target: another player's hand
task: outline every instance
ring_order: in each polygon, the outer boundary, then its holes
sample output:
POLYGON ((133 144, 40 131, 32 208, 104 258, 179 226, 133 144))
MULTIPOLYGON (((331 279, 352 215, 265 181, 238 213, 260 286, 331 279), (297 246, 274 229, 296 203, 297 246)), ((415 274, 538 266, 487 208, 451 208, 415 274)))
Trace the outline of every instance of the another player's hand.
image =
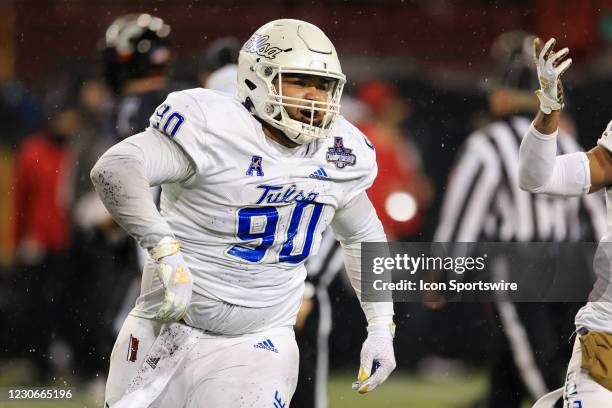
POLYGON ((543 113, 548 114, 555 110, 560 110, 563 106, 563 89, 560 77, 569 67, 572 63, 572 59, 564 59, 570 51, 567 47, 557 52, 552 52, 556 41, 554 38, 549 39, 543 47, 540 38, 534 39, 534 57, 537 69, 538 78, 540 83, 540 88, 536 93, 540 101, 540 109, 543 113))
POLYGON ((394 324, 390 325, 374 325, 368 326, 368 336, 362 346, 360 357, 360 369, 358 375, 358 381, 353 383, 352 388, 362 394, 373 390, 385 381, 396 366, 393 344, 394 330, 394 324), (374 373, 371 372, 374 365, 374 373))
POLYGON ((155 263, 155 271, 162 283, 165 289, 165 296, 164 301, 156 316, 157 319, 165 321, 173 321, 180 320, 185 314, 192 295, 193 281, 191 274, 180 252, 180 242, 172 237, 165 237, 153 248, 149 252, 155 263))

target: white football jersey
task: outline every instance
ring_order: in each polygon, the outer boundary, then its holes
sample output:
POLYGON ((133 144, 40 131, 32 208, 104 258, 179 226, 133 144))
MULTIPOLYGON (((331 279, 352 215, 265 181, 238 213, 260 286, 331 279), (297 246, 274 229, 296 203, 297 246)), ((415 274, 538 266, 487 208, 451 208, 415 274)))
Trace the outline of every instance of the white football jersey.
MULTIPOLYGON (((601 240, 596 253, 594 261, 594 270, 596 274, 597 280, 591 293, 589 301, 577 314, 575 321, 577 327, 584 327, 592 331, 612 332, 612 187, 606 187, 606 194, 607 220, 607 232, 601 240)), ((603 147, 612 152, 612 122, 610 122, 606 130, 598 141, 598 145, 603 147)))
POLYGON ((577 313, 575 323, 578 328, 583 327, 593 331, 612 332, 612 187, 607 187, 606 192, 607 222, 607 232, 601 240, 596 252, 594 260, 594 269, 597 279, 591 292, 589 298, 590 301, 577 313))
POLYGON ((365 136, 342 117, 338 117, 332 137, 295 148, 287 148, 266 137, 260 124, 237 99, 219 92, 198 88, 172 93, 151 117, 150 126, 178 143, 192 162, 196 172, 188 181, 162 186, 161 213, 181 243, 181 249, 194 277, 194 293, 240 306, 257 308, 280 304, 298 290, 302 290, 305 275, 304 260, 318 251, 322 233, 330 223, 336 211, 372 185, 377 173, 374 148, 365 136))

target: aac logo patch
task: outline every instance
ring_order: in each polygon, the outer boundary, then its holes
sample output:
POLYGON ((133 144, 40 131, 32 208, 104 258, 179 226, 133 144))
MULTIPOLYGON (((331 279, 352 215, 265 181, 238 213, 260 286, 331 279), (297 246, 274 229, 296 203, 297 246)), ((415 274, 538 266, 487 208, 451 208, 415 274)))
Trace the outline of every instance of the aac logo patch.
POLYGON ((253 174, 254 171, 258 177, 259 175, 260 177, 264 176, 262 164, 263 158, 260 156, 253 155, 251 159, 251 162, 246 172, 246 175, 250 176, 254 175, 253 174))

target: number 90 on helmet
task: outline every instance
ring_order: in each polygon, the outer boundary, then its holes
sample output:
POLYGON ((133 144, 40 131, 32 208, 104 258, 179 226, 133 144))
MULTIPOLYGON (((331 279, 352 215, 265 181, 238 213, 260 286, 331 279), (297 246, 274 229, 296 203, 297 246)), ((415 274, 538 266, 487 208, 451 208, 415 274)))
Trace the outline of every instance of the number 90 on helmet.
POLYGON ((239 53, 238 74, 238 97, 253 114, 270 125, 283 131, 288 138, 299 144, 307 144, 314 140, 328 138, 340 108, 339 103, 346 78, 342 71, 336 51, 331 41, 318 27, 303 21, 291 19, 283 19, 270 22, 259 28, 244 45, 239 53), (326 101, 320 101, 284 96, 282 88, 283 75, 291 74, 309 75, 322 77, 334 83, 326 93, 326 101), (310 124, 291 118, 285 107, 294 107, 310 111, 310 124), (317 112, 323 113, 322 119, 317 124, 312 120, 317 112), (278 90, 274 83, 278 82, 278 90))

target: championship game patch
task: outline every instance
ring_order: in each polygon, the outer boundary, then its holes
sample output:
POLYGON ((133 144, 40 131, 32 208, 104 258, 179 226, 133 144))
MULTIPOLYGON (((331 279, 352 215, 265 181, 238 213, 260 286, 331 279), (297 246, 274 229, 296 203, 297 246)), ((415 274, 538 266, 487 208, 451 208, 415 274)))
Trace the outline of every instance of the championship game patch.
POLYGON ((327 152, 326 157, 327 162, 334 163, 337 167, 341 169, 347 166, 351 166, 355 165, 356 161, 356 155, 352 153, 352 149, 344 147, 343 141, 343 137, 334 137, 334 147, 330 147, 327 152))

